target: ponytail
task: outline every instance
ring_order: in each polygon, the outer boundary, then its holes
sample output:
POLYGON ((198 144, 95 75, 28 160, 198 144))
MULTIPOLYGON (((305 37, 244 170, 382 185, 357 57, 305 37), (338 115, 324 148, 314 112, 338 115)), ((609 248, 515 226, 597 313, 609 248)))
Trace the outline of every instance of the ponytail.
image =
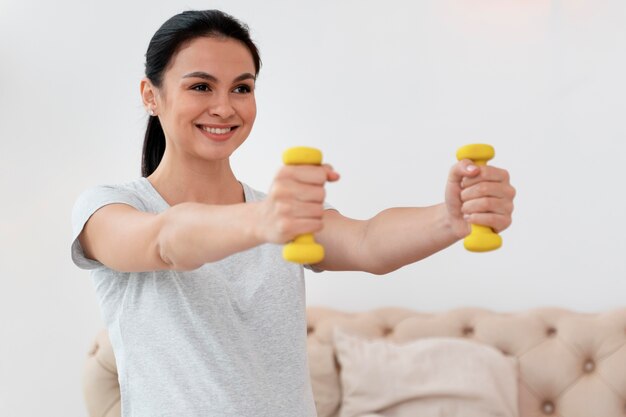
POLYGON ((142 162, 141 169, 143 177, 147 177, 155 171, 163 157, 166 145, 165 136, 159 120, 157 116, 149 116, 144 142, 142 154, 142 162))

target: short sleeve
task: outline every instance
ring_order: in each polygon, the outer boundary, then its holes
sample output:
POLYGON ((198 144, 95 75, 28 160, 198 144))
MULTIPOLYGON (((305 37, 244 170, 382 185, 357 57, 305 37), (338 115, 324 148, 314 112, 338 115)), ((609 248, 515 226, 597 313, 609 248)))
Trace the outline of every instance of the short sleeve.
POLYGON ((129 205, 139 210, 145 211, 143 203, 134 193, 129 190, 112 186, 98 186, 89 189, 82 193, 77 199, 73 207, 71 220, 72 224, 72 233, 71 256, 75 265, 82 269, 95 269, 104 266, 99 262, 86 257, 78 239, 79 236, 90 217, 99 209, 107 205, 119 203, 129 205))

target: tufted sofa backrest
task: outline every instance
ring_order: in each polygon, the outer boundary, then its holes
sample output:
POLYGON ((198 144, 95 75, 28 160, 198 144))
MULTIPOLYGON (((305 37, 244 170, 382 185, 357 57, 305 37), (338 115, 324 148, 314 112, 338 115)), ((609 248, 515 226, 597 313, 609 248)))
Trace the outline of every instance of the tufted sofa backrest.
MULTIPOLYGON (((519 383, 520 417, 558 416, 563 417, 626 417, 626 308, 598 314, 585 314, 559 309, 539 309, 511 314, 498 313, 476 308, 466 308, 437 313, 423 313, 401 308, 384 308, 363 312, 350 313, 321 307, 309 307, 307 311, 308 355, 316 402, 323 397, 326 403, 323 407, 332 411, 328 416, 336 416, 341 399, 340 375, 332 343, 333 326, 337 326, 368 339, 382 338, 400 344, 428 337, 460 337, 492 346, 518 359, 520 376, 519 383)), ((90 417, 120 417, 119 390, 115 360, 106 332, 102 331, 96 339, 85 364, 83 386, 90 417)))
MULTIPOLYGON (((517 357, 519 364, 519 404, 521 417, 555 416, 566 417, 617 417, 626 415, 626 308, 599 314, 586 314, 553 308, 547 308, 512 314, 497 313, 477 308, 463 308, 440 313, 428 314, 400 308, 383 308, 366 312, 351 313, 311 306, 308 310, 308 345, 312 377, 316 380, 316 363, 328 363, 332 354, 332 330, 335 325, 368 339, 382 338, 400 344, 428 337, 460 337, 495 347, 505 354, 517 357)), ((339 376, 337 372, 336 389, 340 389, 339 376)), ((326 380, 330 381, 329 375, 325 375, 326 380)), ((340 371, 335 360, 335 368, 340 371)))

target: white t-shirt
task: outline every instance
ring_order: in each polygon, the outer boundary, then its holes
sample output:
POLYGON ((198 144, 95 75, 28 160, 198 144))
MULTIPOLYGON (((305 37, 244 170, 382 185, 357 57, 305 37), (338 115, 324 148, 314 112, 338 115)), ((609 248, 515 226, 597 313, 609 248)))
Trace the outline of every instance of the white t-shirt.
MULTIPOLYGON (((283 261, 281 245, 264 244, 188 272, 160 271, 125 273, 114 271, 98 262, 86 258, 77 238, 91 215, 106 204, 123 203, 145 212, 158 213, 170 207, 145 177, 122 185, 94 187, 84 192, 75 203, 72 215, 73 234, 72 259, 79 268, 90 269, 101 311, 115 354, 119 377, 122 417, 316 417, 307 360, 305 293, 303 266, 283 261)), ((262 200, 265 195, 243 184, 246 202, 262 200)))

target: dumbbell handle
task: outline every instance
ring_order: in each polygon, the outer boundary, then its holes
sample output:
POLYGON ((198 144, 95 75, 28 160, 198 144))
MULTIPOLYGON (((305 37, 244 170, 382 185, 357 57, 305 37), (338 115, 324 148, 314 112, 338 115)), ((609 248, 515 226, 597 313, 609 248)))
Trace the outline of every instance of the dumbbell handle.
MULTIPOLYGON (((487 226, 471 224, 471 232, 464 240, 464 247, 468 250, 474 252, 485 252, 497 249, 502 246, 502 238, 489 227, 487 226)), ((459 148, 456 155, 458 160, 467 159, 471 159, 476 166, 486 166, 488 160, 492 159, 495 155, 495 151, 492 146, 484 144, 471 144, 459 148)))
MULTIPOLYGON (((324 256, 324 250, 323 246, 315 242, 313 234, 309 233, 297 236, 294 240, 283 247, 283 258, 288 261, 301 264, 314 264, 323 260, 324 256)), ((283 162, 287 165, 320 165, 322 162, 322 153, 318 149, 307 147, 294 147, 286 150, 283 154, 283 162)))

